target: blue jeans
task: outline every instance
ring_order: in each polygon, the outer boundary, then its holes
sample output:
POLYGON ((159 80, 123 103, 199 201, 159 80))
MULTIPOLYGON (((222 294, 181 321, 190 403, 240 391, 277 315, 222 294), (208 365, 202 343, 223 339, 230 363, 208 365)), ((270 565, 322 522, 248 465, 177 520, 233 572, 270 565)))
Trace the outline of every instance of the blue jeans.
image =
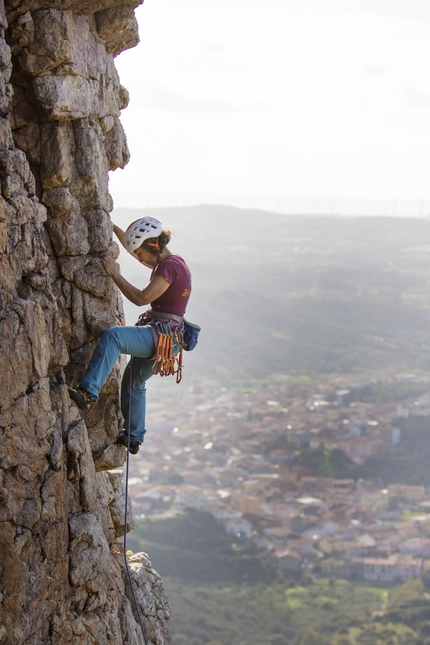
POLYGON ((123 377, 121 391, 121 410, 125 420, 125 428, 130 427, 130 441, 142 443, 146 432, 145 426, 146 404, 146 381, 153 375, 152 370, 153 360, 149 360, 155 354, 155 343, 151 329, 147 326, 135 326, 131 327, 115 327, 104 332, 91 358, 86 372, 80 383, 80 387, 87 391, 92 397, 98 400, 100 391, 117 360, 120 354, 128 354, 133 357, 128 364, 123 377), (130 369, 132 369, 131 410, 131 417, 129 420, 129 395, 130 369))

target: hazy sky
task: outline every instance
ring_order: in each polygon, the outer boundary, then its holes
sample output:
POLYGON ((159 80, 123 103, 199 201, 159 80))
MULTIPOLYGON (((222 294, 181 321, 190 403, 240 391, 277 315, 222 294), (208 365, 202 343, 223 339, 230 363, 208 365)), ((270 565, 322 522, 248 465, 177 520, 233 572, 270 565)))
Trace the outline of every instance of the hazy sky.
POLYGON ((117 206, 148 206, 145 195, 153 194, 152 206, 169 202, 162 195, 184 193, 201 196, 200 201, 214 201, 228 194, 312 197, 430 200, 430 4, 429 0, 210 0, 147 0, 136 12, 140 27, 141 44, 116 58, 122 84, 129 88, 131 104, 122 114, 132 156, 127 168, 111 174, 111 191, 117 206))

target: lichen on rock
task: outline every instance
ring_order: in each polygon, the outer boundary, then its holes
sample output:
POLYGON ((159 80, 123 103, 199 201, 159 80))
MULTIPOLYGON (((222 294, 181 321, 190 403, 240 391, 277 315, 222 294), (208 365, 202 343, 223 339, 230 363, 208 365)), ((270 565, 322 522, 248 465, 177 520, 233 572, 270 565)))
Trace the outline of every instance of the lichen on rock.
MULTIPOLYGON (((126 165, 130 154, 119 116, 129 97, 120 83, 112 57, 139 42, 134 9, 142 0, 7 0, 0 0, 0 388, 0 644, 16 645, 108 643, 138 645, 142 640, 125 581, 118 540, 124 533, 125 492, 121 474, 114 470, 125 462, 125 450, 114 442, 122 426, 118 397, 122 366, 116 366, 102 391, 99 404, 84 417, 70 401, 66 386, 78 384, 99 336, 123 316, 122 303, 114 283, 107 278, 99 258, 106 253, 118 258, 109 214, 113 205, 108 190, 108 171, 126 165)), ((153 645, 168 645, 171 640, 168 625, 169 609, 161 581, 145 555, 135 555, 131 564, 149 642, 153 645)), ((131 512, 127 519, 127 529, 134 527, 131 512)))

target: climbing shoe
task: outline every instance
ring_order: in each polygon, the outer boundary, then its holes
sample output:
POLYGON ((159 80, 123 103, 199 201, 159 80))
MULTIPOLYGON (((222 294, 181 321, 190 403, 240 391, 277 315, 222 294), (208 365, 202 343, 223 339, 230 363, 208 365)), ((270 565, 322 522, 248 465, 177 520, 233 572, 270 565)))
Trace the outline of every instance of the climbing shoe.
MULTIPOLYGON (((123 446, 128 447, 128 437, 125 431, 118 436, 116 443, 123 446)), ((131 441, 130 440, 129 452, 134 455, 138 453, 139 452, 140 444, 139 442, 131 441)))
POLYGON ((69 387, 68 390, 70 398, 75 402, 80 409, 85 411, 89 409, 92 403, 93 403, 97 400, 93 398, 86 391, 81 388, 73 388, 69 387))

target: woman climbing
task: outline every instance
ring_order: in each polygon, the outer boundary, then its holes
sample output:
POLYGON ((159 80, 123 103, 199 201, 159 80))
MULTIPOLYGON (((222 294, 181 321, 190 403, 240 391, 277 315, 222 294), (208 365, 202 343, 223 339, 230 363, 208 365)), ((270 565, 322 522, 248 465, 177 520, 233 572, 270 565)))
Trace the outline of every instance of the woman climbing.
MULTIPOLYGON (((120 354, 127 354, 131 356, 123 377, 121 391, 121 408, 126 428, 130 428, 130 453, 136 455, 145 435, 146 382, 154 373, 169 374, 182 369, 176 358, 181 349, 184 314, 191 292, 191 273, 183 258, 170 252, 167 247, 172 233, 157 220, 150 217, 143 217, 130 225, 125 232, 114 224, 114 232, 125 249, 136 257, 139 262, 152 269, 150 281, 143 290, 132 285, 119 273, 115 261, 109 256, 102 259, 103 266, 125 297, 137 306, 150 304, 151 308, 141 315, 136 326, 115 327, 104 332, 91 358, 86 372, 77 388, 69 388, 70 398, 83 410, 87 410, 99 397, 99 393, 120 354), (131 399, 129 390, 131 369, 131 399), (131 402, 131 414, 129 408, 129 398, 131 402)), ((125 430, 117 438, 117 443, 128 446, 128 436, 125 430)))

